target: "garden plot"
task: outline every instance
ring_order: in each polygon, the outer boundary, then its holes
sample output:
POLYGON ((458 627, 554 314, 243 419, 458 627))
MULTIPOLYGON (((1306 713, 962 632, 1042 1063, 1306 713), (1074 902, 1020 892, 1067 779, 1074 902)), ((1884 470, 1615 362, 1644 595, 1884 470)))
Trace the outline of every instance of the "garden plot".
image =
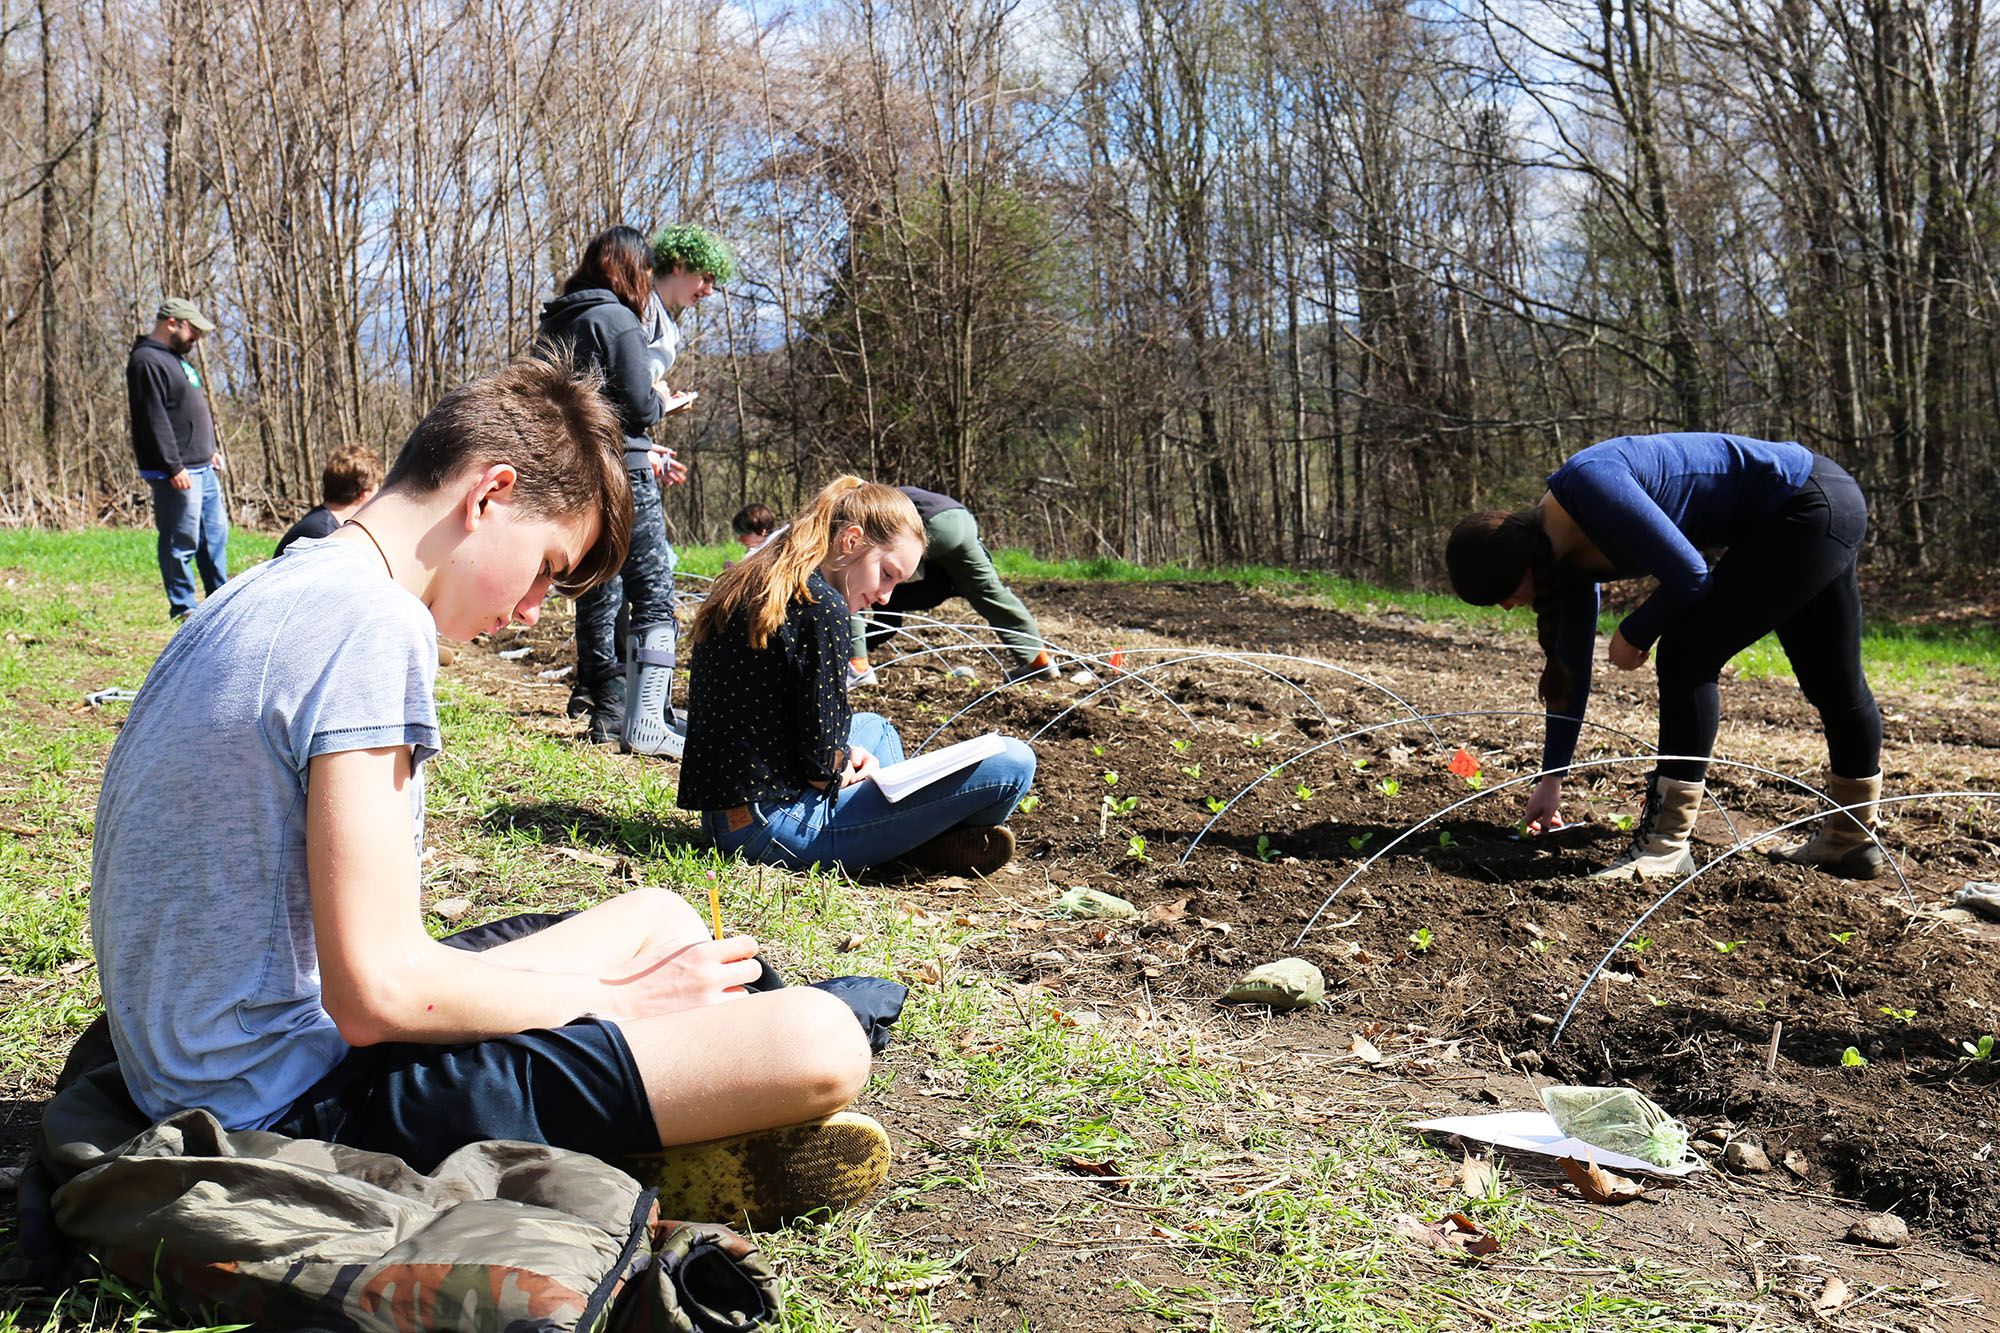
MULTIPOLYGON (((1643 781, 1652 684, 1644 676, 1602 682, 1579 758, 1600 762, 1572 782, 1568 830, 1529 840, 1516 827, 1526 786, 1498 789, 1536 771, 1540 719, 1517 716, 1534 671, 1528 642, 1358 618, 1215 585, 1043 585, 1030 594, 1053 639, 1087 657, 1106 685, 1001 691, 919 670, 885 670, 877 701, 916 747, 995 728, 1038 739, 1037 801, 1015 821, 1026 873, 1055 895, 1078 884, 1119 893, 1148 915, 1091 946, 991 953, 988 961, 1022 983, 1059 975, 1070 1002, 1213 998, 1250 964, 1296 953, 1326 971, 1329 1004, 1296 1024, 1337 1053, 1358 1032, 1386 1054, 1474 1044, 1553 1081, 1636 1084, 1677 1114, 1761 1143, 1782 1182, 1887 1208, 1956 1247, 1990 1254, 2000 1236, 2000 1059, 1980 1058, 1979 1039, 2000 1029, 2000 986, 1989 958, 2000 928, 1942 909, 1964 881, 2000 879, 1994 799, 1940 793, 2000 790, 2000 723, 1990 701, 1934 719, 1889 695, 1888 792, 1923 797, 1890 807, 1884 833, 1906 878, 1854 884, 1740 853, 1686 884, 1618 948, 1612 946, 1673 884, 1600 884, 1585 876, 1619 851, 1643 781), (1236 653, 1196 656, 1189 644, 1228 644, 1236 653), (1560 1037, 1555 1025, 1595 971, 1560 1037)), ((1787 681, 1724 682, 1724 730, 1696 845, 1703 860, 1818 807, 1797 781, 1818 771, 1813 715, 1787 681)), ((920 633, 948 660, 977 661, 961 630, 920 633)))

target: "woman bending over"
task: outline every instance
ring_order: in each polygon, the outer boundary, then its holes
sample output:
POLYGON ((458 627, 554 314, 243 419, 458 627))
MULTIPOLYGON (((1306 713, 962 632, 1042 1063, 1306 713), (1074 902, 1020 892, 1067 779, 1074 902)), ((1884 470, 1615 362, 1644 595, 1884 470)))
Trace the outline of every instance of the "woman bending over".
POLYGON ((1036 758, 1025 744, 1009 738, 1002 752, 889 803, 870 777, 904 757, 899 734, 881 715, 851 712, 845 686, 849 614, 886 602, 896 585, 913 575, 924 555, 924 526, 913 503, 897 489, 844 476, 829 484, 802 513, 750 557, 731 566, 717 579, 694 622, 686 749, 678 798, 681 808, 703 811, 704 825, 719 850, 779 866, 840 865, 850 872, 893 861, 930 873, 989 873, 1011 859, 1015 839, 1004 823, 1032 782, 1036 758))
POLYGON ((1657 646, 1661 752, 1631 848, 1596 878, 1684 875, 1695 867, 1688 847, 1719 722, 1718 674, 1732 656, 1774 630, 1805 695, 1819 712, 1830 755, 1826 793, 1850 812, 1827 816, 1812 839, 1772 856, 1851 878, 1874 878, 1884 863, 1872 836, 1880 792, 1881 717, 1861 667, 1857 552, 1866 530, 1866 503, 1855 481, 1835 463, 1798 445, 1709 432, 1617 437, 1582 450, 1550 476, 1548 493, 1529 511, 1476 513, 1457 524, 1447 544, 1447 568, 1456 593, 1473 605, 1534 606, 1546 662, 1538 691, 1548 710, 1540 780, 1527 801, 1528 831, 1561 827, 1560 793, 1587 703, 1601 581, 1654 575, 1660 587, 1619 624, 1607 660, 1622 671, 1639 669, 1657 646), (1727 547, 1712 571, 1700 551, 1727 547))

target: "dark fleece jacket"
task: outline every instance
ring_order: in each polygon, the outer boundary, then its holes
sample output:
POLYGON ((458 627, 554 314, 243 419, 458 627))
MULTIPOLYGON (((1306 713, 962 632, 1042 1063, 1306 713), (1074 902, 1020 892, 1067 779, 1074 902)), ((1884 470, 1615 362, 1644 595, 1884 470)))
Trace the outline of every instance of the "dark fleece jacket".
POLYGON ((604 376, 603 394, 617 414, 626 438, 627 465, 632 467, 635 453, 642 459, 651 446, 645 431, 663 417, 663 404, 652 386, 652 364, 642 321, 608 289, 585 289, 546 302, 536 341, 549 349, 568 349, 578 368, 597 368, 604 376))

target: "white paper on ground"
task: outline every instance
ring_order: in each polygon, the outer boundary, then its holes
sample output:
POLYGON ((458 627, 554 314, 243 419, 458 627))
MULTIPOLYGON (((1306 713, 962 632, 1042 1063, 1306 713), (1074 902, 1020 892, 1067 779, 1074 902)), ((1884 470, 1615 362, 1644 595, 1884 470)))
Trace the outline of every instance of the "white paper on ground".
POLYGON ((1662 1168, 1650 1162, 1563 1136, 1546 1110, 1450 1116, 1412 1124, 1413 1130, 1457 1135, 1499 1147, 1557 1158, 1569 1157, 1582 1161, 1595 1160, 1597 1165, 1623 1173, 1644 1173, 1658 1176, 1681 1177, 1706 1168, 1700 1161, 1676 1168, 1662 1168))
POLYGON ((914 791, 999 753, 1004 749, 1004 739, 999 733, 989 733, 880 768, 872 777, 889 803, 895 803, 914 791))

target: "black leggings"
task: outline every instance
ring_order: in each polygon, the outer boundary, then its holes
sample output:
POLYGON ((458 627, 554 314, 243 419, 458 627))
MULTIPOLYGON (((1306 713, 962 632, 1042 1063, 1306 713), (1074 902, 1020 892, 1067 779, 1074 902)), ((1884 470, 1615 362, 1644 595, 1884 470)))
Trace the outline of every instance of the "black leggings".
MULTIPOLYGON (((1830 460, 1817 456, 1810 476, 1797 493, 1762 521, 1752 536, 1732 544, 1715 568, 1709 596, 1681 613, 1659 637, 1656 656, 1660 698, 1660 753, 1670 755, 1710 755, 1720 720, 1718 676, 1729 659, 1774 629, 1804 693, 1820 714, 1833 773, 1858 780, 1878 773, 1882 731, 1881 716, 1862 671, 1860 656, 1861 612, 1855 565, 1867 518, 1865 501, 1855 480, 1830 460)), ((1662 760, 1657 768, 1665 776, 1688 782, 1705 778, 1706 760, 1662 760)))

